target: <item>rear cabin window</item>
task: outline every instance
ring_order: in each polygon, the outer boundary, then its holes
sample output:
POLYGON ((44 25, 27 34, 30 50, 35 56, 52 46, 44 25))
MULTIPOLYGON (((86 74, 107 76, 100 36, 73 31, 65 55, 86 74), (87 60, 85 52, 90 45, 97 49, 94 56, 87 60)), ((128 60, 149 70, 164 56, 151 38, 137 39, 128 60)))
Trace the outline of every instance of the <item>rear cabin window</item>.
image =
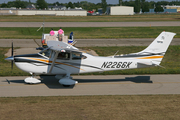
POLYGON ((88 58, 85 56, 80 53, 72 53, 72 60, 84 59, 88 58))

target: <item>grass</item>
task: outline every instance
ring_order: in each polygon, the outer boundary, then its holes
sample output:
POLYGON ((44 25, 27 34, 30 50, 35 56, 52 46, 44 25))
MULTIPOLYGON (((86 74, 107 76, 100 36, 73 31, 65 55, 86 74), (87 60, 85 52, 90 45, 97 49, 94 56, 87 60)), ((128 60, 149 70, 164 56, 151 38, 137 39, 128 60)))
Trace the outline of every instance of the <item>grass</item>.
MULTIPOLYGON (((145 68, 139 69, 123 70, 113 71, 109 71, 101 73, 88 73, 84 75, 120 75, 126 74, 124 75, 131 74, 180 74, 180 46, 170 46, 163 59, 161 65, 166 68, 165 69, 160 67, 145 68)), ((101 56, 107 56, 112 55, 117 51, 119 50, 118 54, 134 53, 140 51, 144 49, 146 47, 140 46, 126 46, 122 47, 87 47, 82 49, 90 49, 94 50, 101 56)), ((14 69, 12 71, 11 68, 11 63, 7 61, 4 60, 5 56, 4 55, 8 50, 8 48, 0 48, 0 76, 27 76, 30 74, 25 72, 24 72, 19 69, 14 65, 14 69)), ((85 74, 81 74, 83 75, 85 74)))
POLYGON ((113 96, 74 96, 42 97, 29 97, 7 98, 0 98, 0 112, 1 114, 0 119, 6 120, 11 119, 17 120, 22 119, 44 119, 42 120, 51 119, 58 119, 65 120, 69 119, 78 120, 83 119, 92 120, 92 119, 105 120, 103 119, 110 120, 108 119, 117 120, 143 119, 154 120, 167 120, 171 119, 175 120, 180 118, 180 108, 179 103, 180 95, 136 95, 138 96, 131 95, 119 96, 115 95, 113 96))
MULTIPOLYGON (((177 33, 178 34, 174 37, 176 38, 180 38, 180 27, 176 26, 174 27, 101 27, 103 28, 97 27, 77 27, 79 28, 69 27, 63 28, 63 29, 65 32, 65 34, 69 35, 69 33, 73 31, 75 39, 109 39, 128 38, 156 38, 163 30, 168 31, 177 33)), ((0 30, 0 39, 41 39, 42 35, 42 28, 41 30, 37 32, 38 27, 36 28, 6 28, 1 27, 0 30)), ((45 28, 44 34, 45 33, 49 33, 51 29, 52 28, 45 28)), ((56 28, 54 28, 54 30, 58 30, 60 28, 58 27, 56 28)))
POLYGON ((45 22, 132 22, 149 21, 179 21, 180 17, 180 14, 176 13, 178 14, 142 14, 130 15, 112 16, 105 16, 107 15, 99 16, 18 16, 10 15, 11 16, 4 15, 6 16, 1 15, 0 18, 0 22, 43 22, 43 18, 45 18, 45 22))

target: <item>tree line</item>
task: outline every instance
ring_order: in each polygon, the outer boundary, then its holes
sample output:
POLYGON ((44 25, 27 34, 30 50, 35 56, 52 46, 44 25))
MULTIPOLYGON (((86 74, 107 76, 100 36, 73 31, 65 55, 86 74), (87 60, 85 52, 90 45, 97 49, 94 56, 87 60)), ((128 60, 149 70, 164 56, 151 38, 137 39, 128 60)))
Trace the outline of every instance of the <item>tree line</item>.
POLYGON ((0 6, 0 8, 8 8, 12 7, 21 8, 23 9, 24 8, 30 4, 34 4, 35 5, 37 9, 45 9, 49 7, 47 6, 64 6, 68 8, 68 7, 73 8, 77 7, 81 7, 86 10, 88 11, 93 9, 98 10, 98 8, 103 8, 103 12, 105 12, 107 6, 120 6, 118 5, 126 6, 130 6, 134 7, 134 12, 135 12, 139 13, 141 8, 142 12, 149 12, 149 9, 155 9, 155 12, 159 12, 163 11, 163 7, 162 9, 161 5, 180 5, 180 1, 177 1, 179 0, 168 2, 170 1, 157 1, 159 2, 151 1, 150 2, 143 0, 133 0, 127 1, 119 0, 119 4, 107 4, 106 0, 101 0, 101 3, 97 3, 97 4, 85 1, 77 2, 71 3, 73 2, 65 3, 59 3, 58 1, 54 3, 48 3, 44 0, 37 0, 36 3, 32 3, 31 0, 28 1, 30 2, 25 1, 18 0, 14 1, 10 1, 6 3, 2 3, 0 6))

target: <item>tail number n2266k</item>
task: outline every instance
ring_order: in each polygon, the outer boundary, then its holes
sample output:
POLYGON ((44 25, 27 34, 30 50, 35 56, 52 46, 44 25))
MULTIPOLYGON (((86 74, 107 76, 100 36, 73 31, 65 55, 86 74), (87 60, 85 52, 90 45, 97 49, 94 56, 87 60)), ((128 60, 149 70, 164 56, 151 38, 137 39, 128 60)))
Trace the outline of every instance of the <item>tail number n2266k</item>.
POLYGON ((101 67, 102 68, 129 68, 129 66, 133 63, 131 62, 104 62, 101 67))

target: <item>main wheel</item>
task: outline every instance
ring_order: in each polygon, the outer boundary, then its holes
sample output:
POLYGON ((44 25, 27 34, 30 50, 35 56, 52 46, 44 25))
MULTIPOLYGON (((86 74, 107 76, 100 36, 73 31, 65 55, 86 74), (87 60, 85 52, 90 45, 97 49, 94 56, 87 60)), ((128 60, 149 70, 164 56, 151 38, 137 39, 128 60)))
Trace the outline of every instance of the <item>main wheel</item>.
POLYGON ((70 87, 70 85, 62 85, 65 87, 70 87))

